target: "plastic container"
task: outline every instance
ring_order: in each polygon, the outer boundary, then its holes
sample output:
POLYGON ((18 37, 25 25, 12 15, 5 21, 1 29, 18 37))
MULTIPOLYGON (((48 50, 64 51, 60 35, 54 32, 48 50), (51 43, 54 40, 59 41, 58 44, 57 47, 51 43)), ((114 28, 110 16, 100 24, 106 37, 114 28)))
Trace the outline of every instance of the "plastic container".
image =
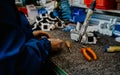
POLYGON ((115 24, 113 29, 112 32, 113 36, 116 37, 120 37, 120 24, 115 24))
POLYGON ((72 9, 71 14, 72 17, 70 21, 75 23, 80 22, 84 22, 86 16, 85 9, 80 8, 76 7, 71 7, 71 11, 72 9))
MULTIPOLYGON (((96 0, 96 8, 99 9, 105 9, 106 10, 111 9, 115 9, 116 4, 115 0, 96 0)), ((84 0, 84 3, 88 8, 93 0, 84 0)))

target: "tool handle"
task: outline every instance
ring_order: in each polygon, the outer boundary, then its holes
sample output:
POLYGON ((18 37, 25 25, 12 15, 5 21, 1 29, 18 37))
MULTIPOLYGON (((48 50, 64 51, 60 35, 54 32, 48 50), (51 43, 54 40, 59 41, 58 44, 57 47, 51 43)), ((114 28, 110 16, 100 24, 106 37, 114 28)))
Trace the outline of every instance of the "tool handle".
POLYGON ((120 51, 120 46, 106 46, 105 48, 105 52, 116 52, 120 51))
POLYGON ((93 57, 94 60, 97 60, 97 56, 96 53, 91 49, 93 48, 88 47, 87 50, 93 57))
POLYGON ((89 61, 91 61, 91 57, 86 53, 86 49, 84 48, 82 48, 81 51, 86 59, 89 61))
POLYGON ((66 40, 65 43, 67 48, 70 48, 71 46, 70 41, 66 40))

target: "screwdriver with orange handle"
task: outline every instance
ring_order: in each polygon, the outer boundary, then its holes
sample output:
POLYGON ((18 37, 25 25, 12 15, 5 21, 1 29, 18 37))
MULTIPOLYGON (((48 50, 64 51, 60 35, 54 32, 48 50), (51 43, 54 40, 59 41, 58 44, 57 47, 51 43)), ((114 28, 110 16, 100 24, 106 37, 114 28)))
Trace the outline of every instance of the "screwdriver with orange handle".
POLYGON ((71 44, 69 40, 66 40, 65 43, 66 46, 69 50, 70 53, 71 51, 70 47, 71 49, 71 44))

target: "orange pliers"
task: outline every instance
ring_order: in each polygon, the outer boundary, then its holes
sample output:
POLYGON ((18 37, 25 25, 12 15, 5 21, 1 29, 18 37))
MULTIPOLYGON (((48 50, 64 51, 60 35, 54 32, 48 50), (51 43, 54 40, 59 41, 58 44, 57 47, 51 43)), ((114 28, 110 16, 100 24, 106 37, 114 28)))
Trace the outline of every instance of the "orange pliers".
POLYGON ((95 52, 93 51, 91 47, 84 47, 80 49, 82 50, 81 51, 85 58, 89 61, 91 61, 93 59, 88 55, 90 54, 93 58, 95 60, 97 60, 97 56, 95 52), (89 53, 88 54, 88 52, 89 52, 89 53))

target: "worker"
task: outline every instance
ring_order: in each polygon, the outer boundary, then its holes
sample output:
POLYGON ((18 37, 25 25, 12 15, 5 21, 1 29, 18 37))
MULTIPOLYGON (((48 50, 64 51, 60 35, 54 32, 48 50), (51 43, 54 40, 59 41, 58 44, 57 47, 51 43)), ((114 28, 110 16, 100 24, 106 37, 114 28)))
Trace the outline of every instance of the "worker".
POLYGON ((58 49, 61 48, 62 43, 63 41, 59 39, 49 38, 50 36, 47 32, 39 31, 32 31, 28 21, 24 15, 24 14, 18 12, 15 4, 15 0, 2 0, 0 3, 0 75, 37 75, 37 74, 41 75, 39 73, 42 67, 44 67, 43 64, 44 60, 48 58, 50 53, 53 51, 58 49), (42 35, 47 36, 43 38, 38 37, 42 35))

